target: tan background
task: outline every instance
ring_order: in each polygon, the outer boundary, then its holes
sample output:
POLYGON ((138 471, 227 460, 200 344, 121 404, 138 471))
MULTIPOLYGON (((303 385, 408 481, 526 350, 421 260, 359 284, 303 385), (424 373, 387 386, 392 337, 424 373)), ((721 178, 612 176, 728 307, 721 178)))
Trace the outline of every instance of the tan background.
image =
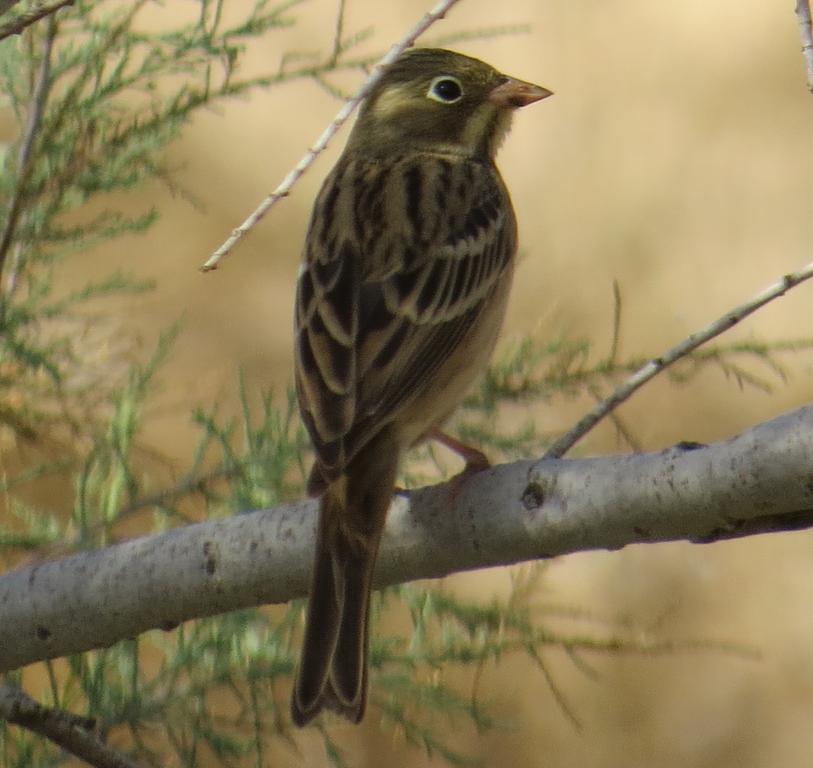
MULTIPOLYGON (((532 34, 456 46, 512 74, 550 86, 557 96, 519 114, 500 159, 520 219, 523 255, 504 337, 571 331, 592 336, 601 352, 609 345, 613 278, 624 293, 623 353, 654 355, 812 256, 811 181, 813 177, 813 96, 807 94, 792 3, 685 0, 681 2, 493 2, 466 0, 429 35, 507 23, 530 23, 532 34)), ((584 725, 581 735, 563 718, 541 674, 524 661, 508 659, 485 673, 482 691, 511 727, 482 736, 463 734, 460 741, 490 766, 738 766, 742 768, 807 764, 813 748, 813 623, 809 532, 709 546, 663 545, 572 556, 552 564, 542 601, 586 607, 605 617, 626 616, 669 636, 740 640, 762 650, 761 661, 749 661, 718 653, 679 653, 669 657, 605 656, 592 659, 599 678, 589 680, 556 651, 546 657, 584 725)), ((195 434, 188 415, 191 405, 218 398, 226 411, 236 406, 236 369, 245 366, 250 385, 285 384, 291 378, 290 323, 293 287, 309 206, 344 137, 215 275, 202 276, 195 270, 208 254, 283 176, 340 106, 313 83, 299 82, 199 115, 168 156, 183 184, 204 202, 203 212, 155 187, 135 204, 158 202, 164 217, 149 235, 88 254, 73 265, 69 282, 119 265, 159 279, 157 292, 119 304, 122 327, 150 344, 158 331, 182 314, 187 327, 162 378, 164 391, 147 438, 182 464, 195 434)), ((789 360, 792 375, 772 396, 745 390, 713 370, 681 390, 655 382, 622 412, 647 449, 659 449, 680 440, 712 441, 811 400, 810 355, 789 360)), ((296 11, 300 24, 252 49, 248 68, 273 68, 284 49, 326 50, 331 41, 335 2, 314 0, 296 11)), ((429 2, 349 2, 348 30, 374 24, 377 34, 364 50, 382 50, 429 6, 429 2)), ((746 323, 738 336, 774 339, 810 335, 810 287, 802 287, 746 323)), ((373 711, 365 727, 338 729, 354 766, 439 764, 375 733, 373 711)), ((460 577, 460 589, 486 595, 508 583, 504 572, 460 577)), ((612 429, 606 428, 586 446, 593 454, 617 449, 612 429)), ((324 765, 316 737, 305 734, 301 741, 307 765, 324 765)), ((584 404, 542 418, 564 428, 584 404)), ((184 4, 154 8, 151 23, 160 24, 184 4)), ((299 765, 299 758, 282 748, 277 765, 299 765)))

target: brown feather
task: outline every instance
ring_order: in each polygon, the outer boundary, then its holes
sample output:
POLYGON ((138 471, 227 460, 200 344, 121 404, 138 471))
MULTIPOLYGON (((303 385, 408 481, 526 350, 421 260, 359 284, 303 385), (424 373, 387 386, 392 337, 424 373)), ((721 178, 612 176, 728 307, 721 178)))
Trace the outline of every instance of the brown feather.
POLYGON ((295 369, 300 410, 314 446, 315 464, 308 485, 311 492, 322 494, 317 551, 302 657, 292 700, 292 719, 301 726, 327 707, 357 722, 363 715, 367 694, 368 612, 374 565, 401 453, 447 419, 490 356, 501 324, 510 283, 517 240, 515 219, 508 192, 492 160, 497 140, 507 126, 514 103, 542 97, 543 89, 509 79, 482 62, 447 51, 420 49, 405 55, 386 73, 365 104, 342 157, 326 179, 316 201, 306 241, 304 263, 297 287, 295 369), (453 104, 430 92, 438 77, 453 77, 462 90, 453 104), (522 83, 521 96, 512 97, 513 82, 522 83))

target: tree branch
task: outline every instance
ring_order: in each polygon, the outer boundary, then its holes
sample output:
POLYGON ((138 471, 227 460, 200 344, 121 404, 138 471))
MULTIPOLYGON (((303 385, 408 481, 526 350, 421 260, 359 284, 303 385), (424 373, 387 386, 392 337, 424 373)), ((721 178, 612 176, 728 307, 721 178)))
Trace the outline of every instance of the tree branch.
MULTIPOLYGON (((56 24, 53 15, 49 20, 44 42, 42 58, 29 107, 28 115, 20 149, 17 172, 14 189, 0 240, 0 276, 1 278, 8 251, 13 241, 18 220, 21 213, 25 190, 31 171, 31 162, 33 149, 41 123, 50 86, 50 72, 53 44, 56 34, 56 24)), ((0 28, 0 41, 2 38, 2 28, 0 28)))
POLYGON ((795 272, 786 274, 745 303, 729 311, 708 325, 691 334, 659 357, 649 361, 631 376, 609 396, 588 413, 570 430, 549 447, 543 458, 560 458, 606 416, 613 411, 646 383, 671 365, 712 339, 722 334, 765 305, 782 296, 790 289, 813 277, 813 261, 795 272))
MULTIPOLYGON (((55 2, 47 3, 36 7, 30 11, 21 14, 10 21, 0 25, 0 41, 8 37, 22 33, 27 28, 43 18, 47 16, 51 16, 65 6, 73 5, 76 0, 56 0, 55 2)), ((0 13, 16 4, 17 0, 15 2, 2 4, 5 7, 0 7, 0 13)))
POLYGON ((91 719, 79 717, 63 711, 44 707, 17 688, 7 685, 0 685, 0 719, 25 728, 52 741, 63 749, 98 768, 138 768, 137 764, 116 750, 112 749, 93 733, 95 722, 91 719))
MULTIPOLYGON (((617 549, 629 544, 677 540, 704 543, 761 533, 813 527, 813 409, 812 405, 757 426, 734 439, 695 449, 678 447, 658 453, 575 460, 520 461, 486 470, 460 485, 447 483, 396 496, 391 507, 376 574, 377 586, 595 549, 617 549)), ((316 501, 301 501, 280 507, 216 520, 122 543, 102 550, 26 567, 0 577, 0 673, 40 660, 102 647, 156 628, 170 630, 183 621, 262 604, 281 603, 307 594, 317 512, 316 501)))
MULTIPOLYGON (((250 216, 238 227, 234 229, 229 237, 210 257, 200 268, 204 273, 216 269, 220 259, 227 255, 243 236, 256 226, 259 222, 280 199, 289 195, 292 188, 313 163, 317 157, 326 147, 341 127, 378 82, 387 68, 432 25, 444 16, 460 0, 441 0, 433 9, 424 15, 421 19, 400 41, 393 45, 384 57, 375 65, 367 78, 352 98, 346 102, 312 147, 269 196, 265 198, 250 216)), ((334 43, 333 61, 338 56, 334 43)), ((344 7, 340 6, 340 21, 344 7)))
POLYGON ((808 90, 813 94, 813 27, 811 21, 811 14, 809 0, 797 0, 795 11, 797 15, 802 43, 802 50, 806 65, 808 90))

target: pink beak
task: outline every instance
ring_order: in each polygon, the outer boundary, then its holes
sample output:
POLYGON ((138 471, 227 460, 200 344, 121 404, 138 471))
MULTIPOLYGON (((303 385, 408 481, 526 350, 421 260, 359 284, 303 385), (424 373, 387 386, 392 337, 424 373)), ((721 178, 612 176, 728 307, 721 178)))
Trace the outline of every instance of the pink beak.
POLYGON ((517 108, 525 106, 551 96, 553 92, 543 87, 524 81, 509 77, 506 81, 492 89, 488 97, 491 102, 502 108, 517 108))

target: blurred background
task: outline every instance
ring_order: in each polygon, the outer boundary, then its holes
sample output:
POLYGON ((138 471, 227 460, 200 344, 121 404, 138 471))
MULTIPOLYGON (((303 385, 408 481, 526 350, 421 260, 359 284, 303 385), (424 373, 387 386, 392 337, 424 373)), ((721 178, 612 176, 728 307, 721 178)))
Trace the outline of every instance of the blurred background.
MULTIPOLYGON (((632 0, 599 3, 465 0, 422 40, 426 45, 446 34, 505 25, 528 25, 529 32, 460 42, 453 47, 554 91, 556 96, 519 113, 499 158, 520 222, 521 258, 502 342, 567 333, 592 338, 598 356, 611 346, 614 279, 624 299, 619 351, 626 356, 654 356, 812 257, 813 97, 807 92, 794 4, 688 0, 669 4, 632 0)), ((558 768, 573 766, 765 766, 806 764, 813 749, 813 613, 810 609, 813 533, 803 532, 704 546, 681 544, 631 547, 619 552, 590 552, 556 560, 547 570, 541 601, 583 609, 607 621, 629 621, 676 641, 701 638, 739 642, 761 652, 758 659, 720 651, 677 651, 650 657, 635 654, 591 656, 592 675, 576 668, 562 652, 550 651, 545 660, 582 726, 578 730, 564 714, 541 671, 525 658, 507 658, 483 671, 478 692, 506 726, 479 736, 467 732, 465 747, 486 765, 558 768)), ((237 411, 236 370, 242 365, 250 387, 290 384, 292 294, 310 207, 347 134, 343 132, 296 188, 214 273, 201 275, 197 268, 301 157, 341 105, 314 82, 301 81, 244 98, 196 118, 168 154, 176 177, 196 202, 157 185, 132 198, 133 207, 158 206, 162 218, 148 234, 84 253, 61 278, 68 287, 119 267, 158 280, 155 292, 116 301, 117 332, 136 335, 150 348, 160 330, 181 317, 184 330, 165 369, 147 424, 146 444, 181 464, 188 458, 198 434, 189 417, 192 405, 219 401, 223 412, 237 411)), ((684 439, 708 443, 813 400, 810 353, 784 357, 786 381, 771 377, 772 392, 743 387, 713 368, 683 387, 656 380, 620 411, 645 450, 659 450, 684 439)), ((272 70, 286 50, 324 52, 332 46, 335 0, 311 0, 296 8, 297 25, 252 48, 245 67, 272 70)), ((429 2, 347 0, 346 32, 373 26, 375 33, 358 52, 382 52, 428 8, 429 2)), ((784 340, 811 336, 811 286, 802 286, 743 323, 728 339, 784 340)), ((440 764, 376 729, 373 710, 362 728, 337 726, 336 737, 354 766, 440 764)), ((462 595, 505 593, 509 576, 502 570, 457 576, 449 583, 462 595)), ((579 447, 584 455, 629 450, 606 425, 579 447)), ((190 11, 186 2, 152 7, 145 23, 158 27, 190 11)), ((566 429, 589 402, 539 416, 547 428, 566 429)), ((307 765, 326 765, 319 738, 306 732, 297 738, 307 765)), ((303 759, 282 748, 275 765, 301 765, 303 759)), ((351 91, 360 78, 354 72, 333 81, 351 91)), ((238 12, 241 0, 231 0, 225 12, 238 12)))

